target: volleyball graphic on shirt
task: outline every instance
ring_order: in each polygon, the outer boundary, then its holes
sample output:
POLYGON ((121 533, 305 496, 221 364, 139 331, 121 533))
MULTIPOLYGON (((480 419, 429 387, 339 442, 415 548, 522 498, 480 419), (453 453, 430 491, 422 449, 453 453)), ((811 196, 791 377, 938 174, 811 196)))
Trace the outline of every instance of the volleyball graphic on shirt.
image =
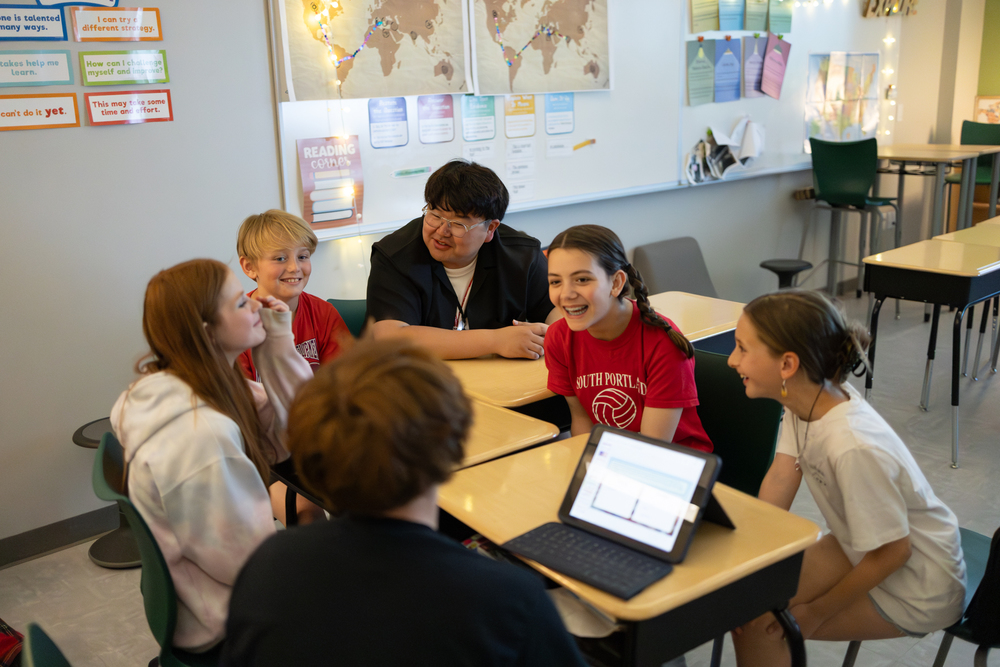
POLYGON ((633 399, 623 391, 613 388, 608 388, 601 391, 594 399, 592 405, 592 411, 597 421, 606 425, 626 429, 635 420, 637 413, 637 408, 633 399))

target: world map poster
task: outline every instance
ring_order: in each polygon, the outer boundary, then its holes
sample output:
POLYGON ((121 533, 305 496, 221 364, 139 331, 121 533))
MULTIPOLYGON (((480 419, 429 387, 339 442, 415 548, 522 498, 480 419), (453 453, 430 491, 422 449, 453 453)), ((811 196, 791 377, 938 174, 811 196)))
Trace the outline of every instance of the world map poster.
POLYGON ((475 71, 476 95, 520 94, 604 90, 611 90, 607 0, 472 0, 471 24, 475 71))
POLYGON ((287 90, 290 101, 391 97, 411 95, 472 92, 466 81, 465 0, 281 0, 287 90))

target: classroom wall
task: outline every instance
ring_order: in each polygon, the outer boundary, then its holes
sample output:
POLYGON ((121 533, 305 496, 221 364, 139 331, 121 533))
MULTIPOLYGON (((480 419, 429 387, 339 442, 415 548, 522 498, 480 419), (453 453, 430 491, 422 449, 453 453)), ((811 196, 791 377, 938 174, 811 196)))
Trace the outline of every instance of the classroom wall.
MULTIPOLYGON (((141 125, 0 132, 0 246, 4 251, 0 279, 4 287, 0 337, 0 539, 105 506, 93 494, 89 478, 94 452, 74 446, 70 436, 79 425, 108 415, 112 403, 133 377, 131 368, 144 349, 141 327, 142 294, 153 272, 196 256, 214 257, 235 266, 235 230, 246 214, 278 205, 279 199, 264 3, 176 1, 160 5, 164 39, 154 47, 166 49, 171 80, 166 86, 172 91, 175 121, 141 125)), ((145 48, 122 43, 81 44, 5 42, 2 49, 65 49, 78 50, 145 48)), ((26 89, 4 88, 4 94, 75 91, 83 111, 82 85, 26 89)))
POLYGON ((980 62, 978 84, 978 96, 1000 96, 1000 0, 986 0, 982 28, 982 42, 980 52, 980 62))

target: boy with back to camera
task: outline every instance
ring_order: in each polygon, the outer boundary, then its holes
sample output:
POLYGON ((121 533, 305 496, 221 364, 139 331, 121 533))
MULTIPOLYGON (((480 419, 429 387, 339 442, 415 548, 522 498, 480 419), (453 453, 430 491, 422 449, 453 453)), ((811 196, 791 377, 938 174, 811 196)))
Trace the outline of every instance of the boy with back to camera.
POLYGON ((449 479, 462 460, 472 416, 470 402, 447 364, 411 342, 363 340, 334 362, 324 366, 299 390, 288 415, 288 447, 304 484, 344 516, 282 533, 264 542, 240 573, 231 598, 226 643, 220 665, 364 665, 368 667, 407 665, 506 667, 583 667, 584 663, 538 578, 520 568, 483 557, 436 533, 438 488, 449 479))
POLYGON ((373 330, 376 339, 405 336, 445 359, 474 358, 492 353, 505 357, 537 359, 542 356, 545 330, 558 316, 547 296, 547 264, 538 240, 502 224, 509 200, 508 190, 493 171, 475 163, 455 159, 433 173, 425 186, 423 215, 373 245, 367 295, 368 314, 376 320, 373 330))
MULTIPOLYGON (((246 218, 239 229, 237 243, 240 265, 246 275, 257 283, 257 288, 247 295, 258 300, 273 297, 287 304, 292 314, 292 332, 297 351, 310 365, 315 373, 320 364, 334 359, 340 352, 339 338, 351 335, 338 311, 326 301, 304 292, 311 273, 311 257, 318 244, 317 238, 307 223, 300 218, 284 211, 273 209, 246 218)), ((282 523, 286 523, 284 499, 286 488, 282 482, 276 482, 269 487, 275 515, 282 523)), ((303 524, 323 517, 322 509, 299 495, 297 502, 299 522, 303 524)), ((244 375, 251 380, 261 381, 254 364, 251 350, 245 350, 237 361, 244 375)))

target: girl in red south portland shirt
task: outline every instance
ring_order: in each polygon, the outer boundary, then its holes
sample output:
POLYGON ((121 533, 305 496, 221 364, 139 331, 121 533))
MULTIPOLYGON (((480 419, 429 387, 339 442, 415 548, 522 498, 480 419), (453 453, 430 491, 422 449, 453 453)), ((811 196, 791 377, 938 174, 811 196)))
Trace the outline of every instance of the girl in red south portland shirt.
POLYGON ((549 390, 566 397, 572 417, 571 434, 588 433, 596 422, 710 452, 713 448, 696 412, 698 402, 694 376, 693 347, 673 323, 657 314, 649 303, 647 290, 639 273, 627 260, 622 244, 614 232, 598 225, 580 225, 558 234, 550 246, 548 257, 549 298, 564 318, 549 326, 544 342, 549 390))

